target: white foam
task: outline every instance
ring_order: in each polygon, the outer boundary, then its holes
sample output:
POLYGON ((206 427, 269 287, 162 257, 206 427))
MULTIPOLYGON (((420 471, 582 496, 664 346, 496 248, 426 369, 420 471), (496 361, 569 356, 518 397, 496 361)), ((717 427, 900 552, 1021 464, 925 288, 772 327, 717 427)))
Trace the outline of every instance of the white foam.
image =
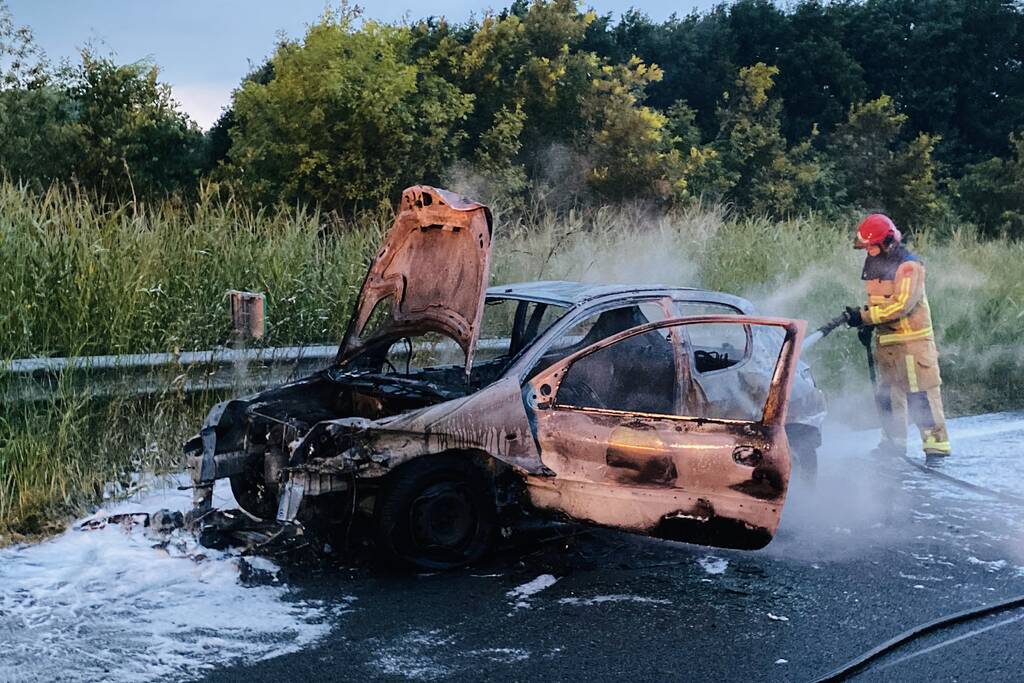
POLYGON ((449 677, 452 673, 451 666, 440 663, 437 651, 452 643, 453 638, 436 629, 428 631, 414 631, 376 651, 373 664, 380 672, 388 676, 398 677, 415 680, 437 680, 449 677))
MULTIPOLYGON (((289 599, 289 589, 281 585, 243 585, 240 580, 240 562, 249 562, 232 553, 214 551, 198 547, 190 535, 176 531, 166 548, 153 547, 158 543, 138 526, 128 529, 113 525, 94 531, 69 530, 50 541, 0 550, 0 674, 0 680, 138 681, 194 678, 216 665, 259 660, 298 650, 328 633, 330 617, 348 606, 348 602, 332 606, 289 599)), ((110 509, 112 513, 188 508, 191 492, 175 490, 178 480, 165 480, 161 488, 150 482, 148 491, 110 509)), ((220 486, 214 498, 218 505, 232 504, 230 493, 220 486)), ((272 562, 252 561, 262 571, 277 571, 272 562)))
POLYGON ((723 574, 726 570, 728 566, 728 561, 725 559, 712 556, 705 556, 697 560, 698 563, 708 574, 717 575, 723 574))
POLYGON ((610 595, 599 595, 588 598, 570 597, 562 598, 557 601, 561 604, 581 606, 588 606, 606 603, 630 602, 648 604, 654 604, 667 605, 672 604, 670 600, 650 597, 625 594, 614 594, 610 595))
POLYGON ((529 652, 520 648, 486 648, 484 649, 467 651, 467 655, 484 657, 493 662, 511 664, 525 661, 530 658, 529 652))
POLYGON ((508 591, 507 596, 513 599, 513 608, 517 611, 521 609, 528 609, 531 605, 529 598, 551 586, 558 581, 558 578, 549 574, 543 574, 528 582, 520 585, 508 591))
POLYGON ((528 582, 514 588, 507 593, 508 597, 523 598, 528 598, 546 589, 558 581, 558 578, 549 574, 543 574, 528 582))
POLYGON ((985 561, 973 556, 968 556, 967 561, 971 564, 982 566, 989 572, 995 572, 1004 569, 1007 565, 1007 561, 1003 560, 985 561))

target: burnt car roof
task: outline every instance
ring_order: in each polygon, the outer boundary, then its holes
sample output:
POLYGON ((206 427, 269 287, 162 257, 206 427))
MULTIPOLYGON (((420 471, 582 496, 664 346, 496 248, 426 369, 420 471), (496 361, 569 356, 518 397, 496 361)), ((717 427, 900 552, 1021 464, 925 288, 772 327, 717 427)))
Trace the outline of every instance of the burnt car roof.
POLYGON ((700 296, 705 295, 712 300, 734 303, 746 310, 752 309, 751 304, 742 298, 728 294, 695 288, 652 284, 591 283, 571 281, 535 281, 492 286, 487 289, 487 296, 491 297, 498 296, 531 300, 572 307, 597 298, 666 293, 671 294, 683 294, 700 296))

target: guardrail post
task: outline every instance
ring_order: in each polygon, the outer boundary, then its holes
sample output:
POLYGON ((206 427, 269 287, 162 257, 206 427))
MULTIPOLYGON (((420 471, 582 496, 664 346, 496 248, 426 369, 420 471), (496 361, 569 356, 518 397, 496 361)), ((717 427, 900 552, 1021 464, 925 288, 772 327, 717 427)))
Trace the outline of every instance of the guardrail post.
POLYGON ((265 295, 260 293, 232 290, 228 292, 230 300, 232 323, 232 343, 237 346, 244 346, 246 342, 263 337, 265 332, 265 295))

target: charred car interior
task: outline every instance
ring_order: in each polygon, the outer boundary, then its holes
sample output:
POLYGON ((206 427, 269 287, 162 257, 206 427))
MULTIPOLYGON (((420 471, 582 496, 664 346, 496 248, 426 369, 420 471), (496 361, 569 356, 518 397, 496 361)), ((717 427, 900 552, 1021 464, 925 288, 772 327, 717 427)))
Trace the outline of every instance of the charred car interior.
POLYGON ((481 558, 500 529, 505 535, 526 517, 549 517, 622 529, 669 539, 733 548, 759 548, 770 542, 779 521, 790 476, 791 451, 813 454, 826 406, 799 354, 803 322, 756 316, 749 302, 727 294, 675 287, 537 281, 487 288, 493 221, 488 208, 444 190, 418 185, 404 191, 396 220, 371 264, 335 362, 315 374, 257 394, 220 403, 211 410, 199 434, 184 445, 195 493, 189 523, 202 532, 231 533, 251 543, 323 533, 365 538, 384 559, 421 568, 448 568, 481 558), (211 505, 213 483, 227 477, 242 512, 217 511, 211 505))

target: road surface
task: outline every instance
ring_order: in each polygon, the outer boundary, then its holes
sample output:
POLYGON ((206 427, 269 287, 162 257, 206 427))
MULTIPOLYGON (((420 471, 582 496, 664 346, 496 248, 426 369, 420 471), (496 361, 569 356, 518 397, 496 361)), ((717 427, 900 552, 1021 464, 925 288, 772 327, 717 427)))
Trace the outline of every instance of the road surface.
MULTIPOLYGON (((1024 510, 1012 504, 960 489, 899 462, 876 462, 865 455, 878 436, 829 427, 816 486, 794 483, 777 538, 762 552, 722 551, 599 531, 489 559, 486 564, 458 572, 408 576, 334 566, 284 566, 209 551, 199 563, 186 539, 159 550, 139 531, 70 532, 50 543, 0 551, 0 680, 199 680, 245 682, 293 680, 611 680, 625 677, 662 680, 811 680, 912 626, 949 613, 1024 594, 1024 510)), ((1024 666, 1024 610, 1015 610, 947 629, 898 649, 866 670, 858 680, 1019 680, 1024 666)), ((959 418, 950 424, 956 453, 943 470, 981 485, 1020 495, 1024 481, 1017 461, 1024 438, 1024 413, 959 418)), ((181 496, 167 490, 119 508, 154 509, 181 496)))

